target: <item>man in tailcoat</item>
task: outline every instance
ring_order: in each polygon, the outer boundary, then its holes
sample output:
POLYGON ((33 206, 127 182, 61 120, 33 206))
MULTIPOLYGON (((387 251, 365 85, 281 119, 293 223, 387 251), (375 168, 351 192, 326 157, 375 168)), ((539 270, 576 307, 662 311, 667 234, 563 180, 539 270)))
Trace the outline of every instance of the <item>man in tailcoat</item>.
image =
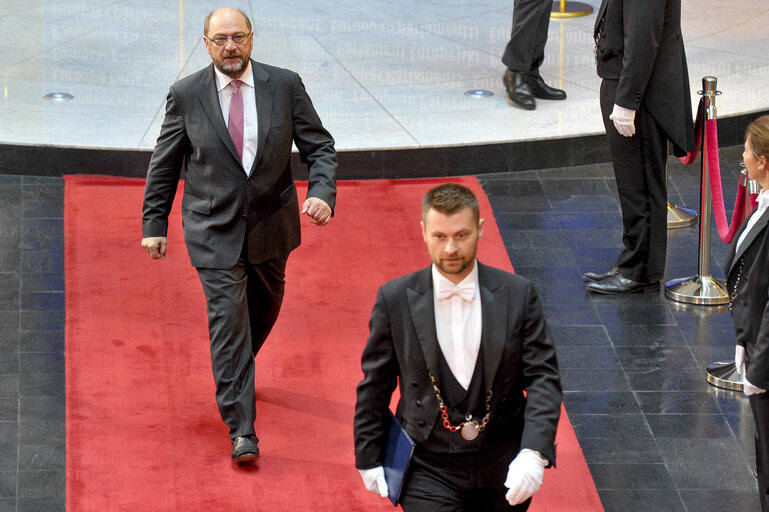
POLYGON ((658 290, 665 269, 667 225, 666 165, 669 140, 673 145, 675 155, 681 156, 694 149, 695 144, 687 64, 681 29, 681 0, 603 0, 597 16, 594 31, 597 71, 602 80, 600 95, 601 111, 609 143, 619 196, 623 222, 623 248, 613 268, 605 272, 585 272, 586 290, 596 293, 619 294, 658 290))
POLYGON ((423 203, 423 234, 433 265, 389 282, 379 289, 369 324, 370 334, 362 356, 363 379, 358 386, 354 425, 356 464, 368 489, 385 497, 389 493, 382 466, 391 395, 398 384, 400 393, 396 416, 416 445, 400 502, 405 512, 481 510, 488 511, 524 511, 542 483, 544 468, 555 464, 555 437, 562 395, 555 351, 535 289, 526 278, 481 264, 475 258, 477 243, 483 232, 477 200, 470 190, 457 184, 445 184, 428 191, 423 203))
POLYGON ((254 425, 256 414, 254 380, 256 355, 276 321, 284 294, 284 278, 288 254, 300 244, 300 208, 290 166, 292 143, 296 144, 301 158, 309 167, 309 189, 301 210, 319 227, 330 222, 336 195, 335 173, 337 165, 333 139, 323 126, 297 73, 264 64, 250 59, 254 35, 250 21, 244 12, 226 6, 210 14, 205 20, 203 40, 213 64, 173 84, 167 97, 166 114, 148 170, 142 218, 142 248, 155 260, 166 256, 168 218, 182 169, 186 170, 182 206, 183 231, 191 263, 196 268, 206 297, 212 365, 216 388, 216 400, 223 420, 229 428, 233 461, 244 463, 254 460, 259 454, 254 425))

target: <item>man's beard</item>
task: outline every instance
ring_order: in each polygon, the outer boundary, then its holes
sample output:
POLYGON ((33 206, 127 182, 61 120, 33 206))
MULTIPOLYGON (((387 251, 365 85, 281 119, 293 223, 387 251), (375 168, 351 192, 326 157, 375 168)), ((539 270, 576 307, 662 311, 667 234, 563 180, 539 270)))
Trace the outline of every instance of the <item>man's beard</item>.
POLYGON ((232 56, 228 57, 223 57, 221 61, 217 64, 217 68, 223 73, 228 76, 233 77, 239 77, 245 69, 246 65, 245 59, 241 57, 236 56, 232 56), (236 57, 239 59, 236 63, 230 64, 225 62, 225 58, 231 58, 236 57))

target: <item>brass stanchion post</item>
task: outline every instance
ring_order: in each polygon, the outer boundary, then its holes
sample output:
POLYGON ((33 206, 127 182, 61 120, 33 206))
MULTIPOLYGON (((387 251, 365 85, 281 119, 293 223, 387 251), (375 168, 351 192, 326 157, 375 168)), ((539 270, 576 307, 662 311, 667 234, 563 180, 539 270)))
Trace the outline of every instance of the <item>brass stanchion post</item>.
POLYGON ((698 275, 692 277, 672 280, 665 284, 665 295, 670 299, 685 303, 701 305, 720 305, 728 303, 729 299, 725 283, 715 278, 710 275, 710 259, 712 212, 707 145, 706 133, 707 121, 716 119, 715 99, 717 92, 717 78, 708 76, 702 79, 706 122, 702 123, 703 136, 702 141, 702 182, 700 212, 699 259, 698 275))
POLYGON ((586 16, 593 12, 593 7, 586 3, 562 0, 553 2, 551 17, 556 18, 565 18, 586 16))

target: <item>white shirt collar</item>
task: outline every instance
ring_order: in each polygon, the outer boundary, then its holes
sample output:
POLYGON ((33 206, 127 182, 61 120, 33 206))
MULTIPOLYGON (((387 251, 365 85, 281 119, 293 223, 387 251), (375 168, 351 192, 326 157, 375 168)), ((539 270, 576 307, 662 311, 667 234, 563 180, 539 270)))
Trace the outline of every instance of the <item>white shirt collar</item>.
MULTIPOLYGON (((217 88, 217 92, 221 92, 224 88, 228 86, 232 80, 236 79, 224 74, 214 65, 217 88)), ((247 85, 253 88, 254 84, 253 73, 250 60, 248 60, 247 66, 241 76, 237 78, 247 85)))
POLYGON ((476 284, 476 290, 478 287, 478 263, 475 259, 472 271, 459 283, 456 285, 447 278, 442 274, 440 272, 434 264, 431 267, 432 276, 433 280, 433 287, 436 288, 437 281, 441 280, 451 284, 455 286, 472 283, 476 284))

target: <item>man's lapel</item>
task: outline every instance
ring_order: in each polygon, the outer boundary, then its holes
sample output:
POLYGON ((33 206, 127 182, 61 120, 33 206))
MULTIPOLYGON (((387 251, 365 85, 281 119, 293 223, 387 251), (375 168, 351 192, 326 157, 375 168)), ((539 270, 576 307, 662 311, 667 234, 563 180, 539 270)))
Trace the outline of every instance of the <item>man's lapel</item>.
POLYGON ((489 281, 485 267, 479 263, 479 270, 478 274, 482 308, 482 329, 481 344, 483 348, 484 382, 484 389, 490 389, 493 383, 501 362, 505 344, 508 309, 505 287, 489 281))
POLYGON ((407 289, 407 293, 409 310, 419 343, 429 370, 436 373, 438 366, 438 353, 439 349, 435 324, 435 315, 431 267, 429 266, 420 272, 417 282, 413 288, 407 289))
POLYGON ((236 150, 226 126, 220 104, 218 95, 213 62, 209 67, 207 72, 203 74, 197 89, 197 94, 204 110, 209 120, 215 131, 229 151, 239 162, 240 158, 236 150))
POLYGON ((251 63, 253 72, 255 93, 256 97, 258 131, 257 150, 257 156, 251 170, 255 169, 264 152, 264 148, 269 129, 274 95, 274 84, 269 81, 270 76, 259 64, 252 60, 251 63))
POLYGON ((596 35, 599 29, 600 23, 604 16, 605 12, 608 2, 608 0, 603 0, 600 6, 595 20, 594 27, 594 36, 596 35))

